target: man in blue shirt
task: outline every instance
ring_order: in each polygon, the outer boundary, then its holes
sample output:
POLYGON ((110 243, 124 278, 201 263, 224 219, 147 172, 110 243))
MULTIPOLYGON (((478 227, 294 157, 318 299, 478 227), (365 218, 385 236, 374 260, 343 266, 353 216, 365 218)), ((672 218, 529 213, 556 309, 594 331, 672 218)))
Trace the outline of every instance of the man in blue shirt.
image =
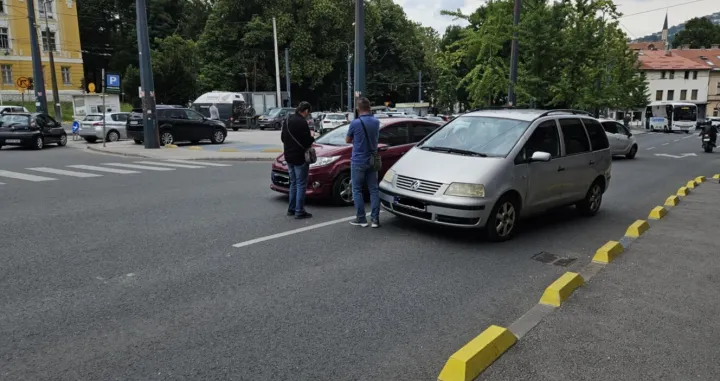
POLYGON ((351 160, 351 177, 354 202, 356 209, 356 219, 350 222, 354 226, 368 227, 363 197, 363 188, 366 183, 370 194, 371 206, 371 223, 373 228, 379 228, 379 211, 380 205, 378 185, 378 171, 372 168, 371 157, 373 153, 377 153, 380 127, 380 122, 371 113, 371 108, 369 100, 363 97, 358 99, 357 106, 359 116, 351 122, 346 137, 346 142, 353 144, 351 160))

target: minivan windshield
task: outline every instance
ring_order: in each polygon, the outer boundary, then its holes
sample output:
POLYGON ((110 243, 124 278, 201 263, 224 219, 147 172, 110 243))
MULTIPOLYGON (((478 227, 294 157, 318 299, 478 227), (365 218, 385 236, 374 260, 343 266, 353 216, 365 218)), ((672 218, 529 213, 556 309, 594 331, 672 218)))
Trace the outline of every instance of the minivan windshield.
POLYGON ((531 122, 519 120, 493 117, 475 116, 461 116, 441 127, 418 147, 424 150, 475 156, 504 157, 508 154, 529 126, 531 122))

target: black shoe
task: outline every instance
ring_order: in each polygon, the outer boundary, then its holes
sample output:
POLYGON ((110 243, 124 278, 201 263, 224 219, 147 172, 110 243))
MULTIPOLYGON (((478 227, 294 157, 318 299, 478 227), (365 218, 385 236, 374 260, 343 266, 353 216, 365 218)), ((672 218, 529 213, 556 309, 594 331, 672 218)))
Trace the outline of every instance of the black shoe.
POLYGON ((371 227, 374 228, 378 228, 380 227, 380 223, 379 220, 372 220, 371 223, 371 227))
POLYGON ((305 212, 301 212, 303 213, 297 214, 295 215, 295 219, 304 219, 311 218, 312 216, 312 214, 305 212))
POLYGON ((355 219, 350 221, 350 224, 354 226, 367 227, 368 225, 368 224, 367 220, 362 220, 358 218, 355 219))
POLYGON ((291 210, 287 211, 287 216, 295 216, 295 211, 289 211, 291 210))

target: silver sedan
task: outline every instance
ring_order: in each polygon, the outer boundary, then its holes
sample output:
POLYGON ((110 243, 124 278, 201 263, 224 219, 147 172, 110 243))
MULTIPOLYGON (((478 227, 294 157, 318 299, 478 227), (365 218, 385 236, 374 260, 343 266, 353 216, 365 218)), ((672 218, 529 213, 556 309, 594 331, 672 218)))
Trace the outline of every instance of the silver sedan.
MULTIPOLYGON (((106 113, 104 121, 105 140, 111 142, 117 141, 121 139, 127 139, 126 125, 129 113, 119 112, 113 113, 106 113)), ((88 114, 80 123, 79 135, 88 142, 93 143, 103 139, 103 114, 88 114)))

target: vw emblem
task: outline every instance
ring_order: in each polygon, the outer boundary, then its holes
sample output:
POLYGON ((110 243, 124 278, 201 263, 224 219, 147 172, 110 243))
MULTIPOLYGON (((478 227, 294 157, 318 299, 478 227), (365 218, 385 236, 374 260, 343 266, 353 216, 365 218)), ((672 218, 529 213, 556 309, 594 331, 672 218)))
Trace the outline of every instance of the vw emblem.
POLYGON ((421 182, 418 180, 417 180, 413 182, 410 188, 413 190, 417 190, 421 185, 421 182))

